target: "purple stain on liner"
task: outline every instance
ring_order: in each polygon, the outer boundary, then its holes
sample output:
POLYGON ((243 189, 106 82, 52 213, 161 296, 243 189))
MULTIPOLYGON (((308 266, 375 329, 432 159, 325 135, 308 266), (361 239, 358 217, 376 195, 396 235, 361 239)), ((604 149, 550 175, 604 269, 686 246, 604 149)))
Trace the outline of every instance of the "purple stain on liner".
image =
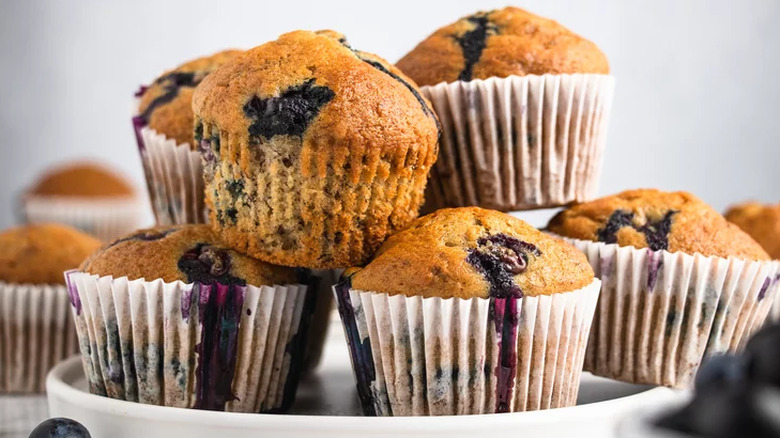
POLYGON ((518 303, 519 297, 511 296, 503 298, 493 298, 491 304, 498 338, 499 356, 499 362, 496 366, 495 371, 497 379, 495 413, 505 413, 510 411, 510 406, 514 385, 514 377, 516 376, 517 358, 516 348, 518 331, 518 303))
POLYGON ((232 392, 232 385, 238 354, 238 339, 240 323, 245 294, 245 287, 234 285, 205 285, 196 283, 195 287, 199 295, 199 311, 201 331, 200 343, 196 346, 197 360, 195 375, 195 387, 196 399, 194 408, 208 410, 224 411, 227 403, 237 398, 232 392))
POLYGON ((370 387, 370 382, 376 380, 376 372, 369 338, 361 341, 357 326, 356 318, 350 295, 351 279, 347 277, 342 279, 335 287, 338 311, 343 323, 355 375, 358 393, 365 416, 377 416, 372 393, 370 387))
POLYGON ((196 285, 192 285, 189 289, 184 290, 181 297, 181 311, 182 317, 185 322, 189 320, 191 307, 193 302, 193 298, 196 298, 195 290, 197 287, 196 285))
POLYGON ((766 277, 758 294, 758 301, 762 301, 765 297, 766 293, 770 286, 772 282, 773 281, 769 278, 771 277, 766 277))
POLYGON ((654 289, 657 282, 658 275, 663 266, 663 251, 654 251, 648 248, 647 251, 647 270, 648 268, 647 285, 648 291, 652 293, 654 289))
POLYGON ((80 272, 76 269, 65 271, 65 277, 68 294, 71 305, 75 310, 77 316, 81 314, 82 309, 82 305, 78 291, 77 287, 71 278, 71 274, 72 275, 80 272))

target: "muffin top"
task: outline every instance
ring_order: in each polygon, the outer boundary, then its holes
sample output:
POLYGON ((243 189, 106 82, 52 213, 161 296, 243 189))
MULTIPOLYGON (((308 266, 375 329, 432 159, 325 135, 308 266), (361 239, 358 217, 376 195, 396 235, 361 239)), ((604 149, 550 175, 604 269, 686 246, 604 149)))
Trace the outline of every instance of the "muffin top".
POLYGON ((138 110, 139 116, 149 127, 171 139, 175 139, 177 144, 188 143, 194 151, 197 147, 193 138, 193 130, 192 97, 194 89, 204 78, 218 67, 242 53, 240 50, 226 50, 210 56, 195 59, 166 72, 155 80, 150 86, 142 88, 139 92, 140 101, 138 110))
POLYGON ((664 192, 653 189, 640 189, 627 191, 593 201, 575 205, 558 213, 548 224, 548 230, 559 235, 584 240, 589 240, 655 250, 666 250, 670 252, 699 253, 705 256, 732 257, 748 260, 768 260, 769 256, 751 237, 729 222, 711 207, 688 192, 664 192))
POLYGON ((263 147, 279 136, 291 140, 293 147, 332 147, 345 144, 354 149, 378 149, 382 152, 438 147, 438 121, 429 104, 420 94, 415 84, 395 68, 379 57, 351 49, 342 35, 332 31, 318 32, 296 31, 282 35, 278 39, 245 52, 206 77, 193 95, 193 108, 199 122, 216 126, 221 133, 228 132, 232 141, 263 147))
POLYGON ((774 205, 765 205, 755 202, 749 202, 731 207, 725 214, 725 218, 736 225, 756 240, 773 259, 780 259, 780 204, 774 205))
POLYGON ((577 290, 593 282, 594 274, 585 256, 573 246, 560 239, 544 234, 521 220, 500 212, 473 207, 443 209, 418 219, 408 228, 388 238, 371 261, 363 268, 354 268, 346 273, 351 276, 352 286, 359 290, 414 296, 452 298, 531 296, 546 295, 577 290))
POLYGON ((467 81, 495 77, 553 74, 582 73, 609 74, 609 66, 606 57, 595 44, 573 33, 553 20, 546 19, 515 7, 507 7, 500 10, 481 12, 462 18, 454 23, 439 29, 421 43, 398 62, 397 66, 420 85, 433 85, 443 82, 467 81))
POLYGON ((19 284, 65 284, 64 275, 65 270, 77 268, 89 255, 100 247, 101 241, 70 227, 57 224, 34 224, 10 228, 0 233, 0 281, 19 284))
POLYGON ((134 195, 134 190, 129 182, 120 175, 103 165, 87 162, 71 163, 56 167, 45 172, 43 176, 31 187, 28 193, 33 195, 48 196, 74 196, 97 197, 125 197, 134 195))
POLYGON ((131 280, 142 279, 149 281, 161 279, 165 282, 182 281, 186 283, 198 282, 205 284, 219 283, 229 285, 256 285, 254 286, 297 283, 297 277, 294 268, 279 267, 259 261, 226 248, 208 225, 184 225, 183 226, 161 227, 137 231, 102 248, 82 263, 80 270, 94 275, 109 276, 116 278, 127 277, 131 280))

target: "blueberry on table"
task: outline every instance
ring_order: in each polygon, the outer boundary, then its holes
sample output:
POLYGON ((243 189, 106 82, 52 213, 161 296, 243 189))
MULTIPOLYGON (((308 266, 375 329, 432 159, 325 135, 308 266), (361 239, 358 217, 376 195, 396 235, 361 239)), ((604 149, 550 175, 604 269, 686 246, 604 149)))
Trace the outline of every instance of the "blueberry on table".
POLYGON ((74 420, 66 418, 52 418, 41 423, 30 433, 29 438, 92 438, 87 429, 80 423, 74 420))
POLYGON ((665 415, 656 421, 656 425, 662 428, 704 438, 739 438, 743 437, 760 438, 780 438, 780 395, 776 389, 764 386, 741 384, 739 385, 725 385, 708 389, 705 393, 697 393, 694 399, 682 409, 665 415))
POLYGON ((718 387, 725 385, 738 384, 746 380, 745 361, 743 357, 739 356, 724 354, 707 357, 704 361, 699 369, 695 379, 695 387, 696 391, 705 391, 709 388, 718 387))
POLYGON ((780 388, 780 324, 772 324, 764 327, 751 338, 746 345, 744 355, 745 355, 747 376, 750 381, 774 386, 780 388))

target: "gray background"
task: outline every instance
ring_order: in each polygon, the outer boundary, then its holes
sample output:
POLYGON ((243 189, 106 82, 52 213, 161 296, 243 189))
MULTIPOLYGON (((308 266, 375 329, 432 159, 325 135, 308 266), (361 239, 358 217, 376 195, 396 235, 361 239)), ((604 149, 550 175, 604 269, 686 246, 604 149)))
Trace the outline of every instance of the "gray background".
MULTIPOLYGON (((506 6, 508 1, 324 1, 253 1, 153 0, 113 1, 0 0, 0 121, 2 156, 0 160, 0 227, 12 224, 15 198, 46 166, 71 158, 99 158, 119 168, 143 190, 142 174, 130 122, 133 91, 163 71, 189 59, 229 47, 250 48, 289 30, 331 28, 345 33, 354 47, 376 53, 394 62, 436 28, 477 10, 506 6)), ((690 190, 721 210, 733 202, 749 198, 780 202, 776 167, 780 157, 778 111, 780 96, 780 0, 661 0, 638 2, 614 0, 563 1, 559 0, 518 0, 513 4, 554 19, 597 43, 609 58, 617 84, 600 192, 606 194, 627 188, 646 187, 690 190)), ((543 222, 547 212, 529 215, 534 222, 543 222)))

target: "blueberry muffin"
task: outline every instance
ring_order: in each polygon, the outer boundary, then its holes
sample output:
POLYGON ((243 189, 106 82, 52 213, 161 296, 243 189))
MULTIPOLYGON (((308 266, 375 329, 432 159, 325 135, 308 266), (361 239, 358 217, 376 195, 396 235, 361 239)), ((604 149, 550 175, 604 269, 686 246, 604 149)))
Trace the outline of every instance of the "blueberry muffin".
POLYGON ((46 374, 57 363, 78 352, 78 347, 75 330, 70 313, 69 296, 64 284, 64 271, 77 267, 86 257, 100 246, 100 241, 69 227, 56 224, 41 224, 15 227, 0 232, 0 340, 4 354, 0 354, 0 393, 40 393, 44 392, 46 374))
POLYGON ((550 232, 563 236, 586 254, 596 274, 602 281, 601 291, 584 368, 600 376, 631 382, 685 388, 690 386, 700 363, 707 356, 739 350, 748 337, 763 324, 771 310, 780 277, 780 268, 754 240, 698 198, 686 192, 666 192, 644 189, 627 191, 593 201, 571 206, 555 216, 546 227, 550 232))
POLYGON ((406 229, 390 237, 365 267, 349 269, 335 291, 350 350, 360 398, 366 415, 390 416, 479 414, 543 409, 575 405, 586 344, 600 285, 583 254, 568 243, 545 234, 518 219, 499 212, 473 207, 441 210, 416 220, 406 229))
POLYGON ((63 273, 67 270, 76 268, 91 254, 101 246, 100 241, 71 227, 57 224, 34 224, 11 228, 0 233, 0 281, 18 284, 38 284, 65 285, 63 273))
POLYGON ((101 276, 126 277, 130 280, 141 279, 151 280, 160 278, 165 282, 181 281, 187 283, 238 285, 268 285, 297 283, 295 269, 270 265, 246 256, 229 249, 207 225, 186 225, 142 230, 118 240, 96 252, 81 265, 80 270, 92 274, 101 276))
POLYGON ((185 63, 172 70, 166 72, 154 80, 150 86, 141 88, 137 95, 139 99, 137 122, 147 126, 170 139, 174 139, 177 144, 186 144, 196 150, 198 145, 194 140, 193 127, 192 98, 194 90, 203 79, 218 67, 242 53, 240 50, 225 50, 209 56, 199 58, 185 63))
POLYGON ((35 196, 77 197, 96 198, 133 197, 136 193, 131 184, 117 172, 103 165, 91 162, 77 162, 69 163, 49 169, 29 188, 28 195, 35 196))
POLYGON ((282 412, 288 410, 294 400, 301 371, 315 297, 305 284, 304 273, 293 268, 273 266, 234 251, 225 245, 208 225, 182 225, 141 230, 105 246, 84 261, 78 272, 69 272, 67 278, 84 365, 90 392, 122 400, 165 406, 236 412, 282 412))
POLYGON ((89 162, 72 162, 55 166, 46 170, 40 178, 31 185, 21 198, 22 215, 25 221, 31 223, 59 223, 71 226, 94 236, 105 242, 137 228, 142 218, 143 209, 133 185, 117 171, 99 163, 89 162))
POLYGON ((663 250, 727 258, 734 257, 749 260, 768 260, 769 256, 750 236, 729 222, 715 210, 693 195, 686 192, 663 192, 651 189, 629 191, 570 207, 557 214, 549 223, 547 229, 559 235, 582 240, 588 240, 639 248, 648 248, 654 251, 663 250))
POLYGON ((495 297, 548 295, 580 289, 593 282, 593 272, 584 255, 573 246, 559 239, 548 236, 519 219, 495 211, 472 207, 454 209, 442 209, 419 219, 406 229, 388 238, 364 269, 350 271, 353 287, 360 290, 428 297, 471 299, 495 297))
POLYGON ((725 214, 725 218, 730 222, 734 224, 747 233, 759 243, 768 253, 774 259, 780 259, 780 205, 764 205, 754 202, 750 202, 731 207, 725 214))
POLYGON ((397 67, 420 85, 434 85, 442 82, 469 81, 473 79, 503 78, 514 75, 520 76, 529 75, 585 73, 609 74, 609 65, 606 57, 595 44, 572 32, 555 21, 538 16, 516 7, 507 7, 503 9, 475 13, 437 30, 398 62, 397 67))
POLYGON ((512 211, 561 206, 592 199, 596 193, 614 85, 606 57, 598 47, 555 22, 513 7, 476 13, 437 30, 398 62, 397 67, 421 85, 421 93, 430 100, 443 128, 440 152, 426 191, 425 212, 445 207, 476 206, 504 211, 512 211))
POLYGON ((298 30, 250 50, 208 75, 194 93, 193 104, 205 164, 206 198, 212 225, 234 249, 271 263, 320 269, 345 267, 364 262, 390 233, 402 229, 417 216, 429 170, 436 159, 439 132, 437 119, 413 82, 380 58, 354 50, 335 32, 317 33, 298 30))

